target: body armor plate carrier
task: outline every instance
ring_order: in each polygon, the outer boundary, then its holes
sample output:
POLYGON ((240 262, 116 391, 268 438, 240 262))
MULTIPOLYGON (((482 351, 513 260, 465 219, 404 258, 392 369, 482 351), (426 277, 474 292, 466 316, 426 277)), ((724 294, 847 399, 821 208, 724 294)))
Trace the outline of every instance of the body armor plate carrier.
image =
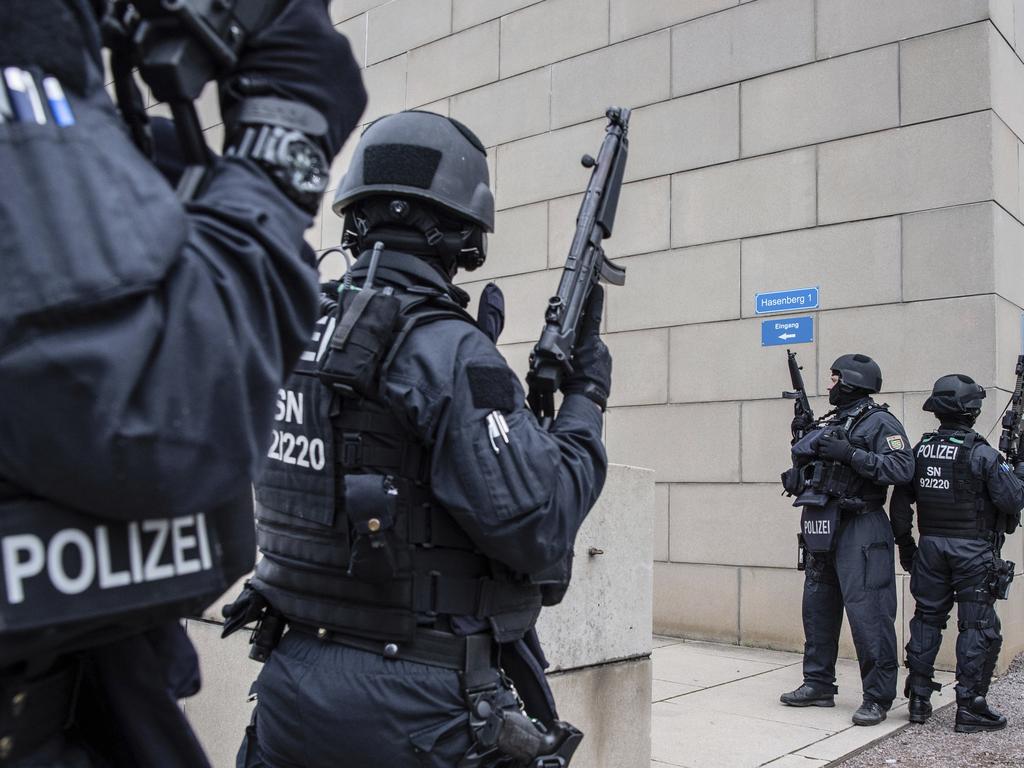
POLYGON ((928 433, 915 448, 915 472, 913 482, 917 501, 918 525, 921 534, 965 538, 983 537, 993 529, 996 517, 995 510, 984 491, 982 478, 974 476, 971 471, 971 457, 974 447, 979 444, 987 444, 983 437, 973 432, 958 432, 950 434, 928 433))
POLYGON ((488 622, 500 643, 520 638, 534 623, 541 607, 540 588, 480 553, 450 515, 434 500, 430 486, 431 453, 403 424, 381 396, 391 362, 412 329, 441 320, 474 321, 446 295, 425 289, 365 289, 342 289, 340 303, 324 302, 330 311, 321 318, 312 345, 280 394, 277 429, 267 466, 256 485, 257 538, 262 554, 251 585, 290 621, 364 638, 393 642, 410 641, 418 626, 448 628, 438 617, 465 616, 488 622))

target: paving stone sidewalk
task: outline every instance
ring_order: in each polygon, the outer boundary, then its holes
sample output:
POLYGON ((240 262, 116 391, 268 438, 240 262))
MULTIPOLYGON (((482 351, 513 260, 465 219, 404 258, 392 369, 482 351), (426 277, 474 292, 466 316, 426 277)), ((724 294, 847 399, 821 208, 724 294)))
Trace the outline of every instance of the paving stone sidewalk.
MULTIPOLYGON (((801 656, 797 654, 655 636, 654 641, 652 703, 652 768, 822 768, 907 725, 906 699, 898 698, 884 723, 873 727, 854 727, 850 718, 862 699, 857 663, 841 659, 837 668, 839 692, 834 708, 794 708, 782 706, 777 699, 782 692, 796 688, 801 682, 801 656)), ((952 673, 938 673, 937 678, 944 690, 932 697, 936 708, 954 700, 952 673)), ((902 693, 904 669, 897 687, 902 693)))

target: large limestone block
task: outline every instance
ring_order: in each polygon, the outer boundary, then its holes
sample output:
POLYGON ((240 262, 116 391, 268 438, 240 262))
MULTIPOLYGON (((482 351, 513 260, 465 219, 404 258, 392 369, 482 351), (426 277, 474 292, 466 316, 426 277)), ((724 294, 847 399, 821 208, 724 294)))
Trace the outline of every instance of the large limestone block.
POLYGON ((647 0, 641 3, 634 0, 611 0, 611 40, 616 41, 626 39, 654 30, 663 29, 673 25, 735 6, 737 0, 647 0))
MULTIPOLYGON (((500 340, 505 344, 530 341, 536 342, 543 327, 545 310, 549 299, 556 291, 560 274, 558 270, 547 270, 498 278, 493 281, 502 289, 505 298, 506 324, 500 340)), ((461 285, 469 292, 472 302, 471 306, 475 306, 486 281, 476 281, 461 285)))
POLYGON ((900 220, 889 218, 795 231, 744 240, 742 244, 742 313, 744 317, 755 316, 755 293, 815 286, 819 288, 819 300, 821 309, 900 302, 900 220))
POLYGON ((790 651, 802 652, 804 640, 801 612, 804 574, 795 569, 797 527, 792 527, 790 568, 741 568, 739 579, 739 640, 740 644, 790 651))
POLYGON ((614 365, 614 377, 609 406, 660 404, 668 402, 669 329, 653 329, 641 331, 607 334, 603 336, 612 356, 614 365))
POLYGON ((495 218, 495 232, 488 237, 486 261, 482 267, 470 272, 460 271, 456 282, 473 282, 546 269, 548 260, 548 207, 545 202, 531 205, 498 211, 495 218))
POLYGON ((498 79, 498 54, 499 22, 493 21, 447 37, 411 51, 409 57, 406 104, 412 107, 475 88, 498 79))
MULTIPOLYGON (((788 370, 781 346, 761 346, 761 319, 735 321, 673 327, 670 338, 670 402, 700 402, 720 400, 742 400, 779 397, 782 388, 789 388, 788 370)), ((799 346, 798 351, 807 351, 803 358, 811 361, 815 352, 814 343, 799 346)))
POLYGON ((904 41, 900 45, 900 95, 901 123, 907 124, 989 108, 992 104, 992 89, 990 59, 991 49, 999 33, 985 21, 966 26, 904 41))
POLYGON ((364 13, 335 26, 338 32, 342 33, 349 41, 355 58, 361 68, 365 67, 366 61, 367 37, 367 17, 364 13))
POLYGON ((666 483, 657 483, 655 489, 655 516, 653 550, 654 561, 664 562, 670 560, 670 551, 669 547, 670 533, 669 498, 670 485, 666 483))
POLYGON ((368 27, 367 64, 373 64, 446 36, 451 32, 451 0, 392 0, 368 11, 368 27))
POLYGON ((451 116, 463 122, 475 132, 486 146, 491 147, 548 131, 550 121, 550 68, 542 68, 514 77, 506 78, 477 89, 455 95, 451 101, 451 116))
MULTIPOLYGON (((792 401, 778 399, 746 401, 742 403, 741 460, 741 475, 744 483, 774 483, 777 493, 781 491, 780 473, 791 466, 790 441, 791 437, 790 424, 794 414, 792 401)), ((811 397, 811 409, 818 415, 822 415, 831 408, 826 397, 811 397)), ((806 385, 811 388, 815 382, 813 356, 808 356, 808 363, 811 367, 804 371, 806 385)), ((788 373, 784 372, 785 381, 784 388, 790 389, 788 373)), ((784 370, 785 358, 780 358, 777 365, 784 370)), ((822 363, 828 365, 830 361, 822 363)))
POLYGON ((504 15, 536 2, 536 0, 453 0, 453 30, 457 31, 489 20, 498 18, 504 15))
POLYGON ((670 32, 666 30, 608 47, 556 63, 552 66, 552 127, 559 127, 600 117, 610 105, 636 107, 667 99, 670 95, 670 32))
MULTIPOLYGON (((606 254, 611 259, 622 256, 663 251, 669 248, 670 230, 670 180, 667 176, 626 184, 622 187, 612 236, 602 243, 606 254)), ((563 266, 576 230, 576 219, 583 196, 582 194, 559 198, 550 202, 549 255, 549 267, 563 266)), ((632 284, 631 278, 627 278, 628 284, 632 284)))
POLYGON ((989 0, 901 0, 897 3, 890 0, 817 0, 817 54, 820 59, 962 25, 989 17, 989 0))
POLYGON ((673 28, 673 94, 680 95, 738 81, 812 61, 815 57, 814 27, 815 19, 814 0, 760 0, 685 23, 673 28))
POLYGON ((388 0, 332 0, 329 8, 332 21, 336 23, 348 19, 390 1, 388 0))
POLYGON ((626 180, 651 177, 728 161, 739 158, 739 86, 728 86, 639 108, 631 117, 630 127, 631 147, 626 169, 626 180))
POLYGON ((402 54, 366 68, 363 72, 363 80, 368 96, 367 107, 361 119, 366 125, 384 115, 402 111, 405 107, 408 54, 402 54))
POLYGON ((606 293, 607 329, 614 331, 731 319, 739 316, 739 243, 730 242, 630 257, 617 260, 627 271, 627 282, 622 288, 610 288, 606 293))
POLYGON ((608 0, 548 0, 504 16, 501 22, 501 77, 506 77, 606 46, 608 42, 608 0))
POLYGON ((792 507, 792 500, 780 495, 781 486, 777 482, 773 484, 678 484, 670 486, 670 552, 672 561, 677 562, 786 568, 795 564, 795 535, 799 529, 799 510, 792 507))
POLYGON ((745 82, 742 88, 742 152, 745 157, 899 126, 900 92, 898 46, 892 45, 780 72, 745 82))
MULTIPOLYGON (((995 292, 996 222, 1011 219, 1001 208, 987 202, 908 214, 903 217, 903 296, 906 301, 981 294, 995 292)), ((1000 227, 1001 231, 1011 236, 1020 230, 1020 224, 1013 221, 1011 226, 1000 227)), ((1003 285, 1010 288, 1008 279, 1003 285)))
POLYGON ((651 647, 652 585, 652 543, 655 497, 653 471, 612 464, 602 495, 582 526, 576 538, 572 582, 562 604, 542 610, 538 631, 553 671, 576 668, 649 655, 651 647))
POLYGON ((649 658, 554 674, 549 680, 558 706, 560 716, 583 731, 584 739, 574 755, 573 763, 594 768, 649 768, 651 748, 651 710, 652 664, 649 658))
POLYGON ((739 403, 709 403, 692 405, 668 405, 612 408, 607 412, 606 440, 610 461, 655 468, 657 482, 737 482, 739 478, 739 403))
POLYGON ((496 191, 496 203, 498 210, 582 192, 586 187, 590 172, 580 165, 580 156, 586 152, 595 153, 599 149, 607 122, 604 118, 531 137, 499 146, 496 153, 498 174, 500 182, 496 191))
MULTIPOLYGON (((948 372, 951 365, 967 371, 984 385, 991 385, 996 374, 995 350, 989 345, 975 340, 992 339, 996 331, 994 303, 991 297, 975 297, 841 310, 821 314, 817 333, 821 360, 833 360, 841 354, 859 351, 874 357, 882 369, 885 389, 889 391, 924 391, 930 389, 936 378, 948 372), (968 340, 963 344, 950 353, 950 342, 956 339, 968 340)), ((819 373, 819 386, 824 390, 829 372, 823 365, 819 373)))
POLYGON ((1016 210, 1018 198, 1016 169, 1014 163, 1017 143, 1010 132, 989 111, 838 141, 820 146, 818 150, 818 223, 828 223, 881 216, 993 199, 1000 201, 1008 210, 1016 210))
POLYGON ((808 227, 815 225, 815 181, 816 149, 807 148, 676 174, 672 179, 672 246, 680 246, 711 242, 808 227))
POLYGON ((725 566, 673 563, 654 563, 654 633, 713 641, 735 643, 739 641, 739 568, 725 566))

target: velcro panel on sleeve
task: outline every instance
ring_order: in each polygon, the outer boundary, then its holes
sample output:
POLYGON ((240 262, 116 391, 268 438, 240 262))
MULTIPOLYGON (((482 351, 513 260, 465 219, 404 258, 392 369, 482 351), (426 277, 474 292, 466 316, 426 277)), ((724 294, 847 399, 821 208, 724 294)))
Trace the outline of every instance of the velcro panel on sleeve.
POLYGON ((510 371, 506 368, 498 366, 487 366, 479 365, 467 367, 467 375, 472 395, 474 406, 479 409, 512 412, 516 406, 515 390, 510 371))

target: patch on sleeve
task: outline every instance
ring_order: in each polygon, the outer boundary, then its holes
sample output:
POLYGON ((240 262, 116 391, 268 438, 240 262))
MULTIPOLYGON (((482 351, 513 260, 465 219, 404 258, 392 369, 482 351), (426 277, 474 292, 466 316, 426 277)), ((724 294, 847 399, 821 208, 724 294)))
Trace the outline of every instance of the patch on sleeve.
POLYGON ((468 381, 470 386, 474 407, 482 409, 509 412, 514 411, 516 406, 515 391, 509 369, 497 366, 468 366, 467 371, 468 381))
POLYGON ((893 451, 901 450, 905 448, 905 444, 902 437, 899 435, 890 435, 885 437, 888 448, 893 451))

